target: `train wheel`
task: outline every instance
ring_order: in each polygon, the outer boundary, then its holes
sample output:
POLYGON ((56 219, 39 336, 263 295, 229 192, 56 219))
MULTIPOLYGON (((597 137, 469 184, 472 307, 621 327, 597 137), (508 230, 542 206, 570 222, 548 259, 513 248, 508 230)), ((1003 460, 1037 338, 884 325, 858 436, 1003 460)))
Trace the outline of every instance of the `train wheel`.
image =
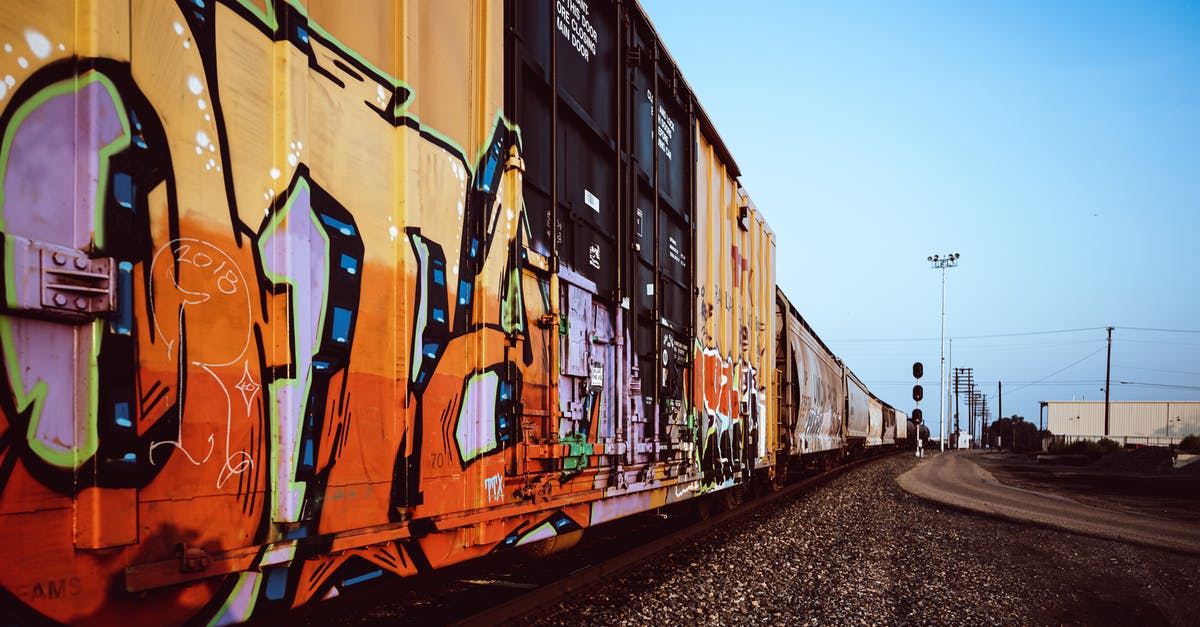
POLYGON ((547 539, 535 542, 520 548, 529 555, 536 558, 543 558, 561 552, 568 550, 576 546, 581 540, 585 531, 583 528, 560 534, 547 539))

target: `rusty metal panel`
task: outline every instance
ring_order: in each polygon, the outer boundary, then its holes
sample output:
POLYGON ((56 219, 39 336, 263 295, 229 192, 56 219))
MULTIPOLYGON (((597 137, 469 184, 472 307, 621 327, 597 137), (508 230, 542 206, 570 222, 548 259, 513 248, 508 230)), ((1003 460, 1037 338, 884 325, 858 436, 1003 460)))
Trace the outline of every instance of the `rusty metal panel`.
POLYGON ((914 432, 913 427, 909 421, 909 414, 896 408, 895 413, 895 423, 896 425, 895 438, 897 442, 908 439, 914 432))

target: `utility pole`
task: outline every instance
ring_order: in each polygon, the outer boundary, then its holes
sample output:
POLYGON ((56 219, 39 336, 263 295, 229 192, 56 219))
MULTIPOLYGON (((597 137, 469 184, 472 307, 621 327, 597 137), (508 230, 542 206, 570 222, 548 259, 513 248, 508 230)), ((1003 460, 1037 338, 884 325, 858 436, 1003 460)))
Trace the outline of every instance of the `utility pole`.
POLYGON ((968 394, 968 433, 973 432, 974 428, 974 415, 971 410, 970 397, 974 390, 975 386, 973 378, 973 368, 967 367, 955 367, 953 370, 952 390, 954 394, 954 408, 955 430, 956 432, 960 429, 959 396, 962 392, 968 394))
POLYGON ((988 436, 988 417, 984 416, 983 418, 979 420, 979 429, 983 431, 983 436, 984 448, 988 447, 988 443, 990 442, 990 438, 988 436))
POLYGON ((976 392, 976 411, 981 422, 986 422, 990 414, 987 405, 987 395, 981 392, 976 392))
POLYGON ((998 380, 998 414, 1001 418, 1004 417, 1002 406, 1002 382, 998 380))
POLYGON ((1107 354, 1106 369, 1105 392, 1104 436, 1107 437, 1110 433, 1110 397, 1111 375, 1111 354, 1113 326, 1107 326, 1107 354))

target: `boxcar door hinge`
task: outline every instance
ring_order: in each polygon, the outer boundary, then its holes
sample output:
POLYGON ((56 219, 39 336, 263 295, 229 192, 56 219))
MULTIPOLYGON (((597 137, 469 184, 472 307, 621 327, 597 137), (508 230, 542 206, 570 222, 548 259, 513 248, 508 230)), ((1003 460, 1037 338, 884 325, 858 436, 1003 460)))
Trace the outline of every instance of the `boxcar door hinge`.
POLYGON ((523 173, 525 172, 525 163, 523 159, 519 154, 517 147, 515 145, 510 147, 509 154, 505 163, 505 171, 516 170, 523 173))
POLYGON ((195 547, 189 547, 179 542, 176 547, 176 553, 180 561, 179 573, 191 573, 202 572, 208 569, 211 563, 210 555, 203 548, 195 547))
POLYGON ((627 65, 634 67, 641 65, 642 59, 642 54, 643 50, 640 46, 634 45, 627 48, 626 59, 627 65))
POLYGON ((78 323, 85 323, 101 315, 115 311, 116 261, 111 258, 93 258, 83 251, 4 233, 0 235, 5 260, 8 279, 14 283, 4 301, 4 309, 9 313, 40 319, 78 323))

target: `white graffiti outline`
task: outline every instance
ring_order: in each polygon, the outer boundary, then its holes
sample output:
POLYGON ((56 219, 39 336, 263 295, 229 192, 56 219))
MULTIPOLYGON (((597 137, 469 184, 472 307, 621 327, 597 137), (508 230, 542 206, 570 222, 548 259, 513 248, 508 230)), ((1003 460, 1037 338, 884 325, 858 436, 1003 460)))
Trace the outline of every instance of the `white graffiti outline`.
POLYGON ((262 387, 258 382, 254 380, 249 370, 249 361, 244 361, 244 369, 242 377, 234 387, 242 393, 246 406, 246 414, 249 418, 251 412, 253 400, 262 387))
MULTIPOLYGON (((203 251, 198 251, 189 259, 184 257, 192 251, 191 244, 205 247, 220 254, 223 258, 219 271, 228 264, 230 272, 236 273, 236 284, 243 286, 240 291, 236 287, 227 292, 218 285, 218 290, 227 295, 231 295, 240 292, 244 296, 247 322, 252 319, 251 305, 244 276, 232 258, 217 246, 207 241, 193 238, 176 238, 160 247, 151 261, 150 276, 154 277, 156 268, 160 258, 165 251, 172 250, 172 257, 178 254, 180 263, 188 263, 201 270, 211 267, 215 260, 203 251), (195 262, 202 256, 209 260, 208 264, 200 265, 195 262)), ((185 298, 181 306, 202 304, 213 298, 210 293, 190 291, 179 285, 178 279, 172 266, 167 272, 171 279, 173 288, 185 296, 202 297, 195 300, 185 298)), ((228 366, 241 359, 249 347, 251 338, 251 330, 246 327, 244 342, 241 348, 233 358, 225 362, 204 364, 211 366, 228 366)), ((158 315, 154 319, 155 332, 167 345, 168 357, 170 357, 175 341, 168 338, 159 325, 158 315)), ((155 299, 155 282, 151 279, 149 287, 149 300, 152 304, 155 299)), ((217 279, 219 283, 227 274, 217 279)))
MULTIPOLYGON (((198 461, 194 458, 183 444, 182 439, 183 413, 180 407, 177 423, 178 427, 177 438, 173 441, 152 441, 149 446, 148 453, 148 458, 151 465, 157 465, 154 458, 154 451, 158 446, 170 444, 182 452, 192 464, 198 466, 206 462, 211 457, 215 447, 214 434, 208 435, 209 450, 202 460, 198 461)), ((178 372, 177 390, 182 390, 184 383, 184 371, 181 367, 178 372)), ((181 335, 183 328, 184 307, 180 305, 178 313, 178 323, 181 335)), ((168 344, 168 355, 171 349, 168 344)))
POLYGON ((226 402, 226 413, 225 458, 223 467, 218 477, 217 485, 220 489, 231 476, 245 471, 253 467, 253 460, 247 451, 241 450, 230 452, 230 442, 232 427, 232 399, 225 384, 220 378, 209 366, 196 362, 192 363, 209 374, 217 382, 225 396, 226 402), (230 464, 231 460, 241 458, 235 467, 230 464))
MULTIPOLYGON (((211 273, 216 282, 216 288, 224 295, 241 294, 245 303, 247 324, 243 345, 232 359, 224 362, 191 361, 189 365, 198 367, 212 377, 220 387, 225 397, 225 440, 223 465, 215 485, 220 490, 231 476, 253 469, 254 463, 252 456, 245 450, 231 451, 232 417, 232 399, 227 385, 212 368, 232 365, 243 358, 250 345, 252 312, 247 284, 241 270, 230 256, 217 246, 207 241, 191 238, 178 238, 163 245, 156 252, 151 262, 150 275, 153 279, 158 261, 164 252, 171 251, 171 259, 177 258, 179 263, 189 263, 198 270, 207 270, 220 259, 221 264, 211 273)), ((212 293, 187 290, 180 285, 173 266, 166 270, 173 288, 184 297, 178 308, 176 339, 184 340, 184 317, 187 306, 202 304, 212 300, 212 293)), ((203 459, 197 460, 187 449, 182 441, 183 413, 181 409, 176 439, 169 441, 152 441, 149 446, 149 462, 157 466, 154 456, 155 449, 163 445, 170 445, 181 451, 192 464, 198 466, 207 462, 212 456, 215 449, 215 431, 207 436, 209 448, 203 459)), ((235 387, 244 393, 248 417, 253 397, 259 387, 249 375, 249 362, 245 361, 242 379, 235 387)), ((175 340, 169 339, 159 324, 159 316, 154 316, 155 334, 165 342, 168 359, 173 355, 175 340)), ((149 306, 153 309, 155 281, 151 280, 149 287, 149 306)), ((177 389, 182 391, 184 382, 184 370, 180 368, 177 389)))

